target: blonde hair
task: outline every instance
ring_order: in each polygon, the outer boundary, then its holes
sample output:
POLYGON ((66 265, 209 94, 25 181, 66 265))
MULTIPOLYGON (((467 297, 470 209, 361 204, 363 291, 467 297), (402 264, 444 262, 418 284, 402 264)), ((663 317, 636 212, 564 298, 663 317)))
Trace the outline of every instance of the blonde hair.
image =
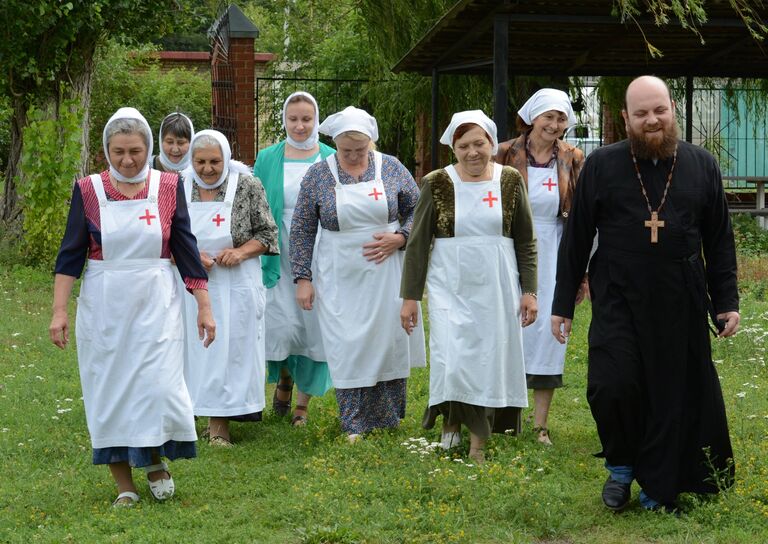
POLYGON ((368 135, 358 131, 351 130, 338 134, 334 139, 334 141, 341 137, 346 137, 356 142, 362 142, 367 140, 369 143, 369 151, 376 151, 376 146, 374 141, 368 135))

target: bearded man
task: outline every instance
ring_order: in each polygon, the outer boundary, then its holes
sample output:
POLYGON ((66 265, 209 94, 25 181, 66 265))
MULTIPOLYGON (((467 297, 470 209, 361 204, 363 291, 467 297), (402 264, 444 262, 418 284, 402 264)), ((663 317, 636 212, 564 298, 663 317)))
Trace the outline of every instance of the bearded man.
POLYGON ((648 509, 674 510, 679 492, 714 493, 733 482, 734 468, 722 394, 711 354, 709 316, 723 338, 735 334, 739 324, 735 245, 718 163, 708 151, 678 139, 674 102, 665 83, 654 76, 641 76, 628 85, 623 113, 629 139, 598 149, 588 156, 578 181, 568 223, 559 250, 556 286, 552 311, 552 332, 558 341, 565 342, 570 332, 576 296, 589 260, 589 283, 592 302, 592 318, 589 334, 588 397, 609 473, 601 495, 607 507, 618 512, 629 504, 633 479, 640 483, 640 503, 648 509), (596 230, 599 234, 599 245, 590 262, 589 257, 596 230))

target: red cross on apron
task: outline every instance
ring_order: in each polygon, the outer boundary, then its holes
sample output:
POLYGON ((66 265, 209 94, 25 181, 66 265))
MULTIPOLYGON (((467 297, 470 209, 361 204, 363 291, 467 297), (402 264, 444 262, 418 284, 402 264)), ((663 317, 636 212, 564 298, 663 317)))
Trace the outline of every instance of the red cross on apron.
POLYGON ((557 185, 558 184, 553 182, 551 177, 550 176, 547 183, 542 183, 542 185, 547 187, 549 192, 553 191, 552 190, 552 187, 556 187, 557 185))
POLYGON ((488 191, 488 195, 487 197, 482 199, 483 202, 488 202, 488 207, 491 208, 493 207, 493 202, 499 200, 498 197, 493 197, 491 191, 488 191))
POLYGON ((151 225, 151 219, 153 219, 157 217, 154 215, 150 215, 149 209, 145 209, 145 215, 138 218, 141 220, 145 220, 147 221, 147 225, 151 225))
POLYGON ((225 218, 221 216, 218 212, 216 216, 212 218, 212 222, 216 223, 216 227, 220 227, 220 224, 225 221, 225 218))
POLYGON ((374 186, 373 192, 368 194, 368 196, 372 196, 374 197, 377 202, 378 200, 380 195, 381 196, 385 193, 378 192, 376 188, 374 186))

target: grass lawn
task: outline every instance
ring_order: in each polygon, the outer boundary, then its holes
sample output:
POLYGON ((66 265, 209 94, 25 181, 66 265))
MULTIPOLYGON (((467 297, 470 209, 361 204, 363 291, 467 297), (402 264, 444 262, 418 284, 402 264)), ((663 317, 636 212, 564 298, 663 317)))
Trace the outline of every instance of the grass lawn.
POLYGON ((714 356, 721 378, 737 465, 737 485, 716 498, 681 497, 685 512, 680 518, 640 510, 634 485, 632 507, 621 515, 612 514, 601 505, 600 490, 605 477, 602 462, 591 455, 601 449, 585 397, 587 304, 580 307, 568 352, 564 388, 555 394, 551 422, 553 448, 539 447, 529 425, 520 437, 496 436, 489 442, 489 461, 481 468, 466 463, 469 436, 451 457, 426 445, 439 438, 439 430, 423 431, 418 423, 428 397, 428 370, 417 369, 408 383, 408 415, 397 431, 377 433, 352 446, 340 435, 333 392, 313 402, 308 427, 296 430, 267 410, 261 424, 232 424, 236 448, 221 451, 200 442, 197 459, 171 464, 178 492, 168 503, 155 503, 136 472, 141 501, 134 509, 111 509, 116 490, 106 467, 93 467, 81 396, 74 343, 61 352, 48 341, 52 284, 49 274, 20 267, 0 271, 0 448, 0 542, 110 542, 421 543, 444 542, 491 543, 755 543, 768 541, 768 411, 766 355, 768 312, 764 285, 745 294, 742 309, 742 330, 735 338, 714 342, 714 356))

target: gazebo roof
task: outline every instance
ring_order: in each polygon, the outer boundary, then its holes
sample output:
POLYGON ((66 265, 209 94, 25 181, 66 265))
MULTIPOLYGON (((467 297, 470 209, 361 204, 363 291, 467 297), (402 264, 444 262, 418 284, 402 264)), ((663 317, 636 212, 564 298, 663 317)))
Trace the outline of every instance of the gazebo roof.
MULTIPOLYGON (((494 42, 494 21, 502 16, 509 22, 509 75, 580 75, 627 76, 649 73, 670 77, 695 76, 768 78, 768 43, 760 43, 751 36, 746 26, 727 1, 717 0, 707 2, 706 9, 709 20, 699 28, 701 38, 682 26, 673 13, 667 26, 658 27, 647 15, 623 24, 613 12, 614 2, 605 0, 506 0, 459 0, 392 69, 396 72, 416 72, 428 75, 435 69, 441 73, 489 73, 493 68, 494 42), (648 51, 645 40, 663 52, 663 56, 653 58, 648 51)), ((768 7, 762 7, 758 16, 768 21, 768 7)))

